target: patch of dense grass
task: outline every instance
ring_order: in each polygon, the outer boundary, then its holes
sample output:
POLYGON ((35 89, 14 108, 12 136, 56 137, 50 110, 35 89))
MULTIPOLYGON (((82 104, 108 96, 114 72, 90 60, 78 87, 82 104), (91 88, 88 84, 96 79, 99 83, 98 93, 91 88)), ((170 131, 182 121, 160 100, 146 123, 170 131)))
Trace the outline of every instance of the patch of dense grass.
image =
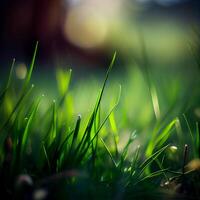
MULTIPOLYGON (((134 131, 126 131, 132 129, 134 118, 129 117, 131 107, 139 101, 132 95, 123 96, 124 92, 119 86, 119 94, 114 94, 116 97, 109 100, 103 101, 106 89, 112 95, 114 89, 110 85, 106 88, 107 82, 117 54, 114 54, 92 112, 87 116, 77 115, 76 120, 72 122, 74 118, 74 102, 72 97, 73 91, 68 90, 72 71, 57 70, 58 89, 60 94, 57 100, 53 100, 50 106, 45 105, 44 95, 38 95, 34 92, 35 86, 30 84, 37 51, 37 44, 32 61, 26 77, 20 89, 16 87, 16 81, 13 76, 14 60, 7 81, 0 91, 0 183, 1 195, 9 199, 140 199, 175 199, 179 198, 186 199, 199 199, 200 180, 199 175, 200 162, 199 157, 199 124, 190 114, 191 109, 198 104, 188 101, 192 99, 186 95, 187 88, 180 94, 178 93, 181 82, 168 83, 171 87, 169 96, 166 89, 166 96, 169 105, 162 110, 159 102, 166 101, 159 98, 159 91, 147 71, 144 77, 149 80, 140 83, 147 86, 146 91, 150 101, 138 109, 143 111, 136 125, 138 129, 134 131), (179 89, 172 91, 174 87, 179 89), (184 101, 180 103, 183 98, 185 97, 184 101), (103 103, 109 106, 104 107, 103 103), (122 139, 128 135, 127 139, 122 139)), ((121 88, 126 87, 125 92, 130 94, 134 85, 129 83, 121 88)), ((84 93, 85 97, 90 98, 90 91, 84 93)), ((91 107, 85 101, 82 107, 91 107)), ((198 95, 198 91, 194 95, 198 95)))

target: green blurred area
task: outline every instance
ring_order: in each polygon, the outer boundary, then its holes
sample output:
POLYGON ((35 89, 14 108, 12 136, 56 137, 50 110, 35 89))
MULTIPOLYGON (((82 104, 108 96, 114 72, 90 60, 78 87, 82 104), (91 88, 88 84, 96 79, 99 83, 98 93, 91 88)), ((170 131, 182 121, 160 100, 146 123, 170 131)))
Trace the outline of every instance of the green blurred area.
MULTIPOLYGON (((42 191, 45 199, 51 198, 74 199, 82 197, 96 199, 98 195, 110 199, 148 198, 159 199, 175 198, 183 195, 187 199, 191 192, 194 198, 199 196, 199 155, 200 90, 199 51, 200 39, 197 18, 185 20, 189 16, 164 14, 156 11, 159 7, 154 8, 145 4, 140 5, 127 0, 106 0, 66 1, 65 10, 59 27, 56 23, 60 9, 53 9, 63 1, 58 0, 50 3, 44 18, 35 22, 33 33, 24 43, 19 40, 22 50, 24 45, 30 47, 28 40, 39 39, 39 52, 37 42, 31 63, 27 55, 19 52, 19 59, 13 60, 9 77, 7 67, 0 67, 0 185, 7 197, 29 197, 37 199, 34 195, 42 191), (176 191, 178 185, 184 189, 183 194, 176 191), (165 187, 165 183, 174 184, 172 188, 165 187), (55 34, 56 27, 60 30, 59 34, 55 34), (175 177, 175 182, 170 180, 175 177), (45 52, 42 59, 42 51, 45 52)), ((172 1, 165 1, 157 0, 152 2, 161 4, 172 1)), ((17 45, 14 38, 9 44, 17 45)), ((165 11, 170 11, 171 7, 164 7, 165 11)), ((30 10, 27 2, 25 11, 30 10)), ((13 26, 18 30, 18 22, 13 26)), ((25 26, 23 22, 19 27, 25 26)), ((18 32, 13 31, 13 35, 18 32)))
MULTIPOLYGON (((92 109, 103 79, 103 75, 112 54, 116 51, 117 55, 116 63, 111 74, 102 103, 101 110, 104 116, 109 111, 118 97, 119 85, 121 85, 122 90, 119 104, 114 112, 114 118, 116 118, 119 133, 126 131, 131 132, 136 129, 143 133, 151 127, 159 120, 166 118, 170 120, 186 112, 191 108, 192 117, 199 122, 199 94, 198 90, 199 78, 199 72, 194 54, 198 49, 198 38, 197 34, 198 30, 197 19, 192 17, 187 19, 188 15, 184 16, 177 11, 177 18, 171 6, 164 9, 170 13, 158 12, 159 8, 148 7, 127 1, 123 5, 123 1, 90 1, 89 0, 84 3, 72 1, 68 2, 66 12, 60 25, 64 39, 63 45, 66 49, 70 46, 69 51, 60 51, 60 44, 55 45, 55 51, 47 56, 46 59, 50 58, 53 62, 47 62, 46 69, 40 61, 40 52, 45 51, 48 47, 47 43, 51 43, 53 39, 45 42, 43 36, 39 37, 39 46, 38 61, 32 77, 32 82, 35 86, 34 91, 34 97, 45 93, 40 110, 43 114, 52 103, 53 99, 57 100, 66 88, 65 82, 69 72, 69 65, 72 69, 72 77, 63 107, 67 114, 65 117, 65 112, 61 114, 61 121, 66 120, 67 125, 72 126, 78 114, 84 115, 83 120, 85 124, 92 109), (95 54, 100 55, 100 60, 95 54)), ((16 80, 14 93, 17 93, 26 77, 29 62, 22 62, 16 58, 17 62, 14 71, 16 80)), ((10 113, 14 105, 11 98, 6 101, 5 109, 10 113)), ((52 25, 52 31, 55 27, 49 22, 54 19, 53 14, 51 20, 46 22, 46 37, 54 32, 48 32, 48 27, 49 23, 52 25)), ((1 74, 1 83, 2 85, 6 69, 1 74)), ((38 25, 40 31, 41 27, 38 25)))

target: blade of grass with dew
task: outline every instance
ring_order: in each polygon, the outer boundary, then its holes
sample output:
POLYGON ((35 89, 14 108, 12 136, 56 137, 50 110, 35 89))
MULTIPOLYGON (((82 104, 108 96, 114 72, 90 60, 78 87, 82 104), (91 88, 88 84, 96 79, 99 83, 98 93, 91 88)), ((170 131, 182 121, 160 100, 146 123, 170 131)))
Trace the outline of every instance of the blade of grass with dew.
POLYGON ((121 90, 120 90, 118 98, 116 103, 107 115, 99 127, 97 131, 92 138, 88 143, 87 146, 85 142, 85 146, 86 146, 85 150, 83 150, 83 154, 82 152, 81 156, 84 156, 88 150, 90 146, 93 142, 97 136, 104 125, 109 118, 111 114, 116 107, 118 105, 121 93, 121 90))
MULTIPOLYGON (((19 109, 19 108, 21 104, 24 99, 30 92, 34 86, 33 84, 31 87, 31 89, 28 89, 28 87, 31 77, 35 61, 37 51, 38 47, 38 42, 36 42, 36 44, 32 60, 30 68, 27 75, 21 91, 22 91, 18 101, 15 106, 13 110, 7 120, 0 129, 1 130, 5 128, 14 114, 17 109, 19 109)), ((15 60, 13 60, 13 65, 14 67, 15 60)))
POLYGON ((35 63, 36 56, 38 49, 38 42, 37 40, 35 47, 32 59, 29 70, 25 79, 22 90, 22 93, 24 93, 27 89, 30 82, 33 70, 35 63))
POLYGON ((95 134, 92 138, 91 140, 86 143, 85 142, 85 147, 84 145, 82 146, 86 148, 84 150, 84 148, 79 152, 82 152, 80 155, 78 160, 80 160, 80 158, 84 157, 89 149, 90 147, 90 146, 95 139, 98 135, 104 125, 107 121, 110 115, 113 111, 117 105, 115 105, 108 114, 105 118, 103 122, 101 124, 99 128, 95 134))
POLYGON ((26 148, 27 145, 28 135, 30 131, 30 127, 36 113, 38 109, 40 103, 43 96, 41 96, 38 100, 36 104, 33 108, 28 119, 25 129, 21 137, 21 140, 18 141, 21 141, 20 150, 20 161, 22 161, 24 152, 26 148))
POLYGON ((85 149, 86 143, 87 143, 91 133, 93 125, 94 125, 98 111, 100 104, 105 88, 110 72, 114 64, 114 62, 116 58, 116 51, 113 56, 112 60, 107 71, 105 79, 103 83, 103 85, 98 98, 97 99, 96 104, 90 118, 85 130, 82 138, 80 142, 75 151, 75 153, 76 155, 78 151, 82 151, 83 149, 84 147, 85 149))
POLYGON ((109 118, 110 116, 118 105, 120 100, 121 94, 121 85, 119 88, 119 92, 118 97, 115 104, 113 106, 110 111, 107 115, 103 121, 100 125, 99 128, 91 140, 92 141, 93 141, 100 131, 106 122, 109 118))
POLYGON ((116 59, 116 51, 113 56, 112 60, 107 71, 106 75, 102 88, 96 104, 95 107, 94 112, 95 110, 95 114, 96 113, 98 109, 103 95, 107 81, 112 68, 116 59))

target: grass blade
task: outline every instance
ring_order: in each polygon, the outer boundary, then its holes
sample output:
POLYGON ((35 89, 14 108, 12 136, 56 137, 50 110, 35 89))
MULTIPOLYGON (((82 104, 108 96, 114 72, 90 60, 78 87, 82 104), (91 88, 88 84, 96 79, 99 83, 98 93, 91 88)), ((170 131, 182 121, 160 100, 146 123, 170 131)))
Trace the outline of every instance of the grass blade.
POLYGON ((106 150, 112 161, 115 167, 117 168, 117 165, 108 147, 105 143, 103 139, 100 137, 99 137, 106 150))
POLYGON ((28 72, 23 86, 22 93, 26 90, 29 84, 32 74, 35 62, 36 56, 38 49, 38 42, 37 40, 35 47, 35 48, 32 59, 30 67, 28 72))
POLYGON ((73 136, 70 149, 69 153, 71 153, 71 152, 73 149, 73 147, 77 139, 80 127, 81 119, 81 115, 78 115, 78 118, 76 124, 75 129, 73 133, 73 136))
POLYGON ((170 146, 168 145, 164 146, 164 147, 157 151, 149 157, 139 166, 140 170, 139 175, 140 176, 149 165, 162 153, 170 146))
POLYGON ((27 143, 28 135, 30 131, 30 127, 36 113, 38 109, 39 105, 41 101, 41 99, 43 96, 39 98, 36 104, 33 108, 28 119, 25 129, 21 137, 21 138, 20 142, 21 140, 20 153, 20 159, 21 161, 26 147, 27 145, 27 143))
POLYGON ((13 110, 6 121, 2 126, 0 129, 0 131, 6 128, 6 127, 9 123, 16 111, 19 110, 22 103, 26 96, 27 97, 29 95, 34 87, 34 85, 33 85, 29 88, 31 89, 29 89, 23 93, 22 94, 14 107, 13 110))

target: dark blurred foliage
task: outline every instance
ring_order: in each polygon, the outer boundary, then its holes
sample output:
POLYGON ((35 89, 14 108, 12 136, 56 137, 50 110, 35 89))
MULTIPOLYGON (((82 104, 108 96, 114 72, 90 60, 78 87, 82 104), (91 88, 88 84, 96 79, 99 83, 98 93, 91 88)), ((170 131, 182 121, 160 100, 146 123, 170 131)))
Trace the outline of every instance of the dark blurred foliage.
MULTIPOLYGON (((48 65, 56 60, 60 60, 60 58, 66 58, 71 65, 70 59, 78 58, 81 63, 105 63, 108 59, 106 49, 102 48, 82 49, 76 46, 67 39, 63 34, 63 26, 66 14, 68 11, 68 1, 60 0, 2 0, 0 8, 0 51, 1 49, 0 58, 2 63, 6 62, 15 56, 18 60, 29 61, 31 57, 35 42, 38 40, 40 44, 40 48, 38 60, 39 61, 48 65)), ((147 9, 142 12, 139 16, 140 21, 144 21, 151 18, 151 16, 155 16, 166 15, 170 17, 182 17, 186 20, 191 18, 200 19, 200 0, 188 0, 174 5, 165 7, 158 4, 157 1, 152 1, 148 4, 147 9)), ((129 1, 133 3, 137 1, 129 1)), ((145 5, 139 3, 143 6, 145 5)))
MULTIPOLYGON (((166 6, 161 5, 163 4, 155 3, 158 1, 154 1, 150 4, 148 4, 148 9, 146 13, 146 15, 140 15, 146 17, 156 16, 160 16, 164 15, 170 17, 174 17, 174 19, 181 18, 187 21, 194 20, 199 21, 200 17, 200 11, 199 13, 200 7, 200 1, 198 0, 180 0, 179 3, 174 4, 166 6)), ((146 19, 148 19, 147 17, 146 19)))
POLYGON ((70 43, 63 35, 62 27, 64 22, 65 16, 68 9, 66 2, 64 4, 63 0, 14 0, 16 1, 9 0, 1 1, 0 14, 1 25, 0 28, 0 44, 1 54, 0 52, 1 63, 11 59, 15 57, 19 60, 25 61, 30 61, 34 47, 36 41, 39 41, 39 50, 38 61, 46 65, 52 65, 52 62, 61 57, 66 57, 69 61, 71 56, 74 57, 78 57, 83 63, 88 61, 92 62, 94 60, 105 60, 103 53, 101 50, 94 50, 84 51, 70 43))

